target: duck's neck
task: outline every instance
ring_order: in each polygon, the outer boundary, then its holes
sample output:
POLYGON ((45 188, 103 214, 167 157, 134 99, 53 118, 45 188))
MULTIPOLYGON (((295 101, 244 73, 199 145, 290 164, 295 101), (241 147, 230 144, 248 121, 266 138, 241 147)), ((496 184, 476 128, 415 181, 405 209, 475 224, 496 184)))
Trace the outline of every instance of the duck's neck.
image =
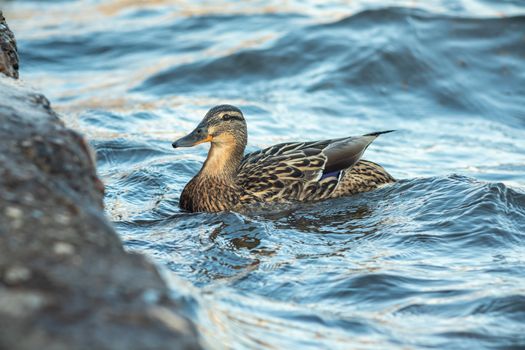
POLYGON ((231 142, 233 143, 216 143, 212 142, 207 158, 198 176, 209 178, 220 182, 233 183, 235 180, 239 166, 243 156, 245 145, 241 143, 231 142))

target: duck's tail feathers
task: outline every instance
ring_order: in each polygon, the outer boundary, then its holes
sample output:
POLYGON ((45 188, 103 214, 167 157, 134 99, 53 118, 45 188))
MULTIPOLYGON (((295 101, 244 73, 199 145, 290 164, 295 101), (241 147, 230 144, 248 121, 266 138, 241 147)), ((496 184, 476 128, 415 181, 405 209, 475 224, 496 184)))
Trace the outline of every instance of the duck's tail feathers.
POLYGON ((364 136, 376 136, 376 137, 383 134, 390 133, 395 131, 397 130, 385 130, 387 131, 383 131, 375 132, 363 135, 364 136))

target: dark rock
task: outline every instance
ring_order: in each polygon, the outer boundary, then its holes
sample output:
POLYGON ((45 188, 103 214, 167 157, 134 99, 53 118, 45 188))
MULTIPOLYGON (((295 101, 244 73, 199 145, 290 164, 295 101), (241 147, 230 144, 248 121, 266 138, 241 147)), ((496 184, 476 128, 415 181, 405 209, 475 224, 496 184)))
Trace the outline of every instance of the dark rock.
POLYGON ((4 18, 1 9, 0 12, 0 73, 3 73, 8 76, 16 79, 18 78, 19 60, 17 52, 16 40, 13 34, 9 28, 4 18))
POLYGON ((0 74, 0 349, 200 349, 193 325, 176 311, 182 307, 170 298, 168 289, 156 269, 141 256, 125 252, 119 239, 103 212, 103 187, 97 177, 93 160, 88 146, 81 135, 67 128, 53 111, 45 97, 29 90, 16 81, 0 74))

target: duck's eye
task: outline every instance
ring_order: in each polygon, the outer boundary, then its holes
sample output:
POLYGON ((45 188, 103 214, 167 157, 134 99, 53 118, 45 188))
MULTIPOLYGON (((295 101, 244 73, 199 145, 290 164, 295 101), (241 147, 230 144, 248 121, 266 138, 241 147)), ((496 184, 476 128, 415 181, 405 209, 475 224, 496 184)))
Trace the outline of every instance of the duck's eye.
POLYGON ((242 121, 242 118, 236 115, 225 114, 222 116, 222 120, 224 121, 233 120, 237 120, 242 121))

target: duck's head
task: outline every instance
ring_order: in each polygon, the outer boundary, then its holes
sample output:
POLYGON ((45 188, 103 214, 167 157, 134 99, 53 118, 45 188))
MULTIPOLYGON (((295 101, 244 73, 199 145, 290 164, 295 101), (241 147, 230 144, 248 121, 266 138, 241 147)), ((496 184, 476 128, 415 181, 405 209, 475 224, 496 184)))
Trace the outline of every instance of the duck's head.
POLYGON ((245 146, 247 141, 247 131, 246 122, 240 109, 230 105, 219 105, 209 110, 203 119, 195 129, 189 134, 172 143, 173 148, 186 147, 191 147, 206 142, 210 142, 215 145, 220 146, 245 146))

